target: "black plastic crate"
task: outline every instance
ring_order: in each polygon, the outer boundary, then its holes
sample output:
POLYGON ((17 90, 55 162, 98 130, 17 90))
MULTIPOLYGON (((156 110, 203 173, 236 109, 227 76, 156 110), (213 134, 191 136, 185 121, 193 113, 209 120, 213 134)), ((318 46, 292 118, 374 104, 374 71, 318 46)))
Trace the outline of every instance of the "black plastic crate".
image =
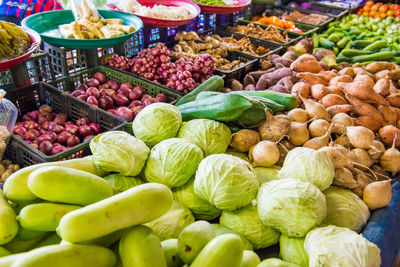
MULTIPOLYGON (((318 11, 318 13, 326 14, 330 16, 334 17, 337 19, 341 18, 347 14, 349 10, 343 7, 339 7, 337 6, 324 4, 316 2, 310 2, 311 6, 311 11, 318 11)), ((304 10, 299 8, 300 9, 297 10, 302 11, 304 10)), ((290 9, 292 8, 288 7, 286 7, 290 9)))
MULTIPOLYGON (((70 120, 75 121, 80 118, 84 117, 88 118, 90 122, 95 122, 99 124, 102 132, 109 130, 119 130, 124 128, 126 121, 116 116, 102 110, 94 107, 75 98, 66 94, 50 85, 43 83, 38 83, 33 85, 14 89, 8 91, 6 98, 10 99, 16 106, 19 112, 19 120, 21 120, 22 116, 28 112, 36 109, 43 104, 47 104, 51 106, 55 112, 67 114, 70 120)), ((7 147, 6 156, 21 166, 27 166, 43 162, 50 162, 75 158, 86 156, 91 154, 89 147, 90 139, 65 151, 52 156, 48 156, 26 143, 20 136, 13 134, 7 147)))
MULTIPOLYGON (((104 74, 109 79, 115 80, 121 82, 128 82, 132 84, 141 86, 146 89, 147 93, 152 96, 155 97, 157 94, 162 93, 166 94, 169 100, 173 101, 181 98, 181 95, 164 88, 161 86, 135 76, 131 73, 108 67, 104 66, 99 66, 78 73, 75 75, 59 79, 51 83, 54 86, 60 90, 65 92, 68 91, 74 91, 77 85, 85 81, 93 76, 96 72, 100 72, 104 74)), ((74 97, 70 96, 78 101, 78 102, 88 104, 74 97)))
MULTIPOLYGON (((269 49, 269 51, 263 55, 257 55, 251 54, 241 51, 242 53, 250 55, 256 58, 261 59, 266 57, 271 54, 275 54, 279 52, 284 47, 275 43, 265 41, 260 39, 250 38, 249 37, 250 42, 256 47, 260 46, 269 49)), ((211 35, 216 34, 222 37, 231 37, 231 36, 237 40, 239 40, 246 37, 246 36, 241 34, 223 31, 217 30, 214 30, 203 33, 202 36, 207 35, 211 35)))
POLYGON ((224 79, 225 81, 229 81, 233 79, 238 79, 245 75, 247 73, 253 70, 257 67, 258 63, 258 58, 255 57, 238 51, 234 51, 229 53, 228 57, 225 58, 229 60, 229 61, 238 60, 244 61, 247 63, 245 63, 241 66, 229 71, 225 71, 218 69, 215 72, 215 74, 224 75, 224 79))

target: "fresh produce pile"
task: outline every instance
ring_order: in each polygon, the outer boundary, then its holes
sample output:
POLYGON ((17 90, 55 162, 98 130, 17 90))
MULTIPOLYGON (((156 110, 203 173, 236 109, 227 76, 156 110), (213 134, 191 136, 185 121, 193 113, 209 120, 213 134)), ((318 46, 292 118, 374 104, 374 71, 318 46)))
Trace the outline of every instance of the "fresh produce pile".
POLYGON ((281 19, 288 20, 296 21, 304 23, 318 26, 318 25, 322 24, 330 19, 331 18, 325 15, 313 13, 308 14, 297 11, 284 10, 275 8, 276 9, 265 9, 265 10, 262 14, 263 17, 274 16, 280 17, 281 19))
POLYGON ((400 49, 399 44, 400 38, 397 33, 400 31, 400 20, 397 18, 388 17, 384 19, 378 18, 371 18, 363 16, 359 17, 353 14, 347 16, 340 21, 336 21, 329 24, 329 28, 323 33, 318 35, 316 33, 313 37, 316 48, 320 47, 332 50, 338 57, 337 62, 362 62, 371 63, 375 61, 391 61, 400 64, 400 49))
POLYGON ((90 104, 101 108, 130 122, 134 119, 134 118, 144 107, 153 103, 162 102, 168 102, 170 101, 164 93, 159 93, 156 97, 152 97, 147 93, 146 89, 140 86, 134 86, 130 83, 123 83, 113 80, 108 80, 104 73, 96 72, 94 76, 83 83, 79 84, 73 92, 68 91, 67 93, 77 98, 90 104))
POLYGON ((10 136, 11 135, 6 126, 2 125, 0 125, 0 156, 2 157, 6 149, 8 139, 10 136))
POLYGON ((291 32, 295 32, 303 34, 304 33, 301 29, 297 28, 294 22, 290 20, 286 20, 282 19, 282 21, 279 17, 275 16, 268 16, 264 15, 262 16, 256 16, 251 19, 252 22, 256 22, 260 24, 268 25, 272 25, 278 28, 280 28, 291 31, 291 32))
POLYGON ((34 110, 28 113, 23 116, 23 121, 15 124, 13 132, 23 138, 25 142, 26 142, 46 155, 55 155, 77 145, 98 134, 101 132, 100 126, 93 122, 91 124, 87 118, 78 119, 75 123, 69 120, 67 114, 56 114, 49 105, 41 105, 38 110, 34 110))
POLYGON ((0 162, 0 183, 4 183, 9 176, 16 171, 20 169, 20 167, 18 164, 14 164, 9 160, 4 160, 0 162))
POLYGON ((31 45, 31 41, 28 35, 18 26, 12 23, 4 21, 0 21, 0 38, 1 42, 0 49, 0 61, 11 59, 22 55, 26 53, 31 45))
POLYGON ((286 43, 290 41, 290 37, 288 36, 287 32, 283 31, 281 31, 274 26, 271 25, 265 28, 263 28, 260 26, 253 23, 250 23, 246 25, 238 25, 234 27, 229 26, 227 31, 235 32, 247 36, 256 38, 275 42, 280 43, 286 43))
POLYGON ((217 69, 225 71, 229 71, 240 67, 246 63, 240 59, 236 59, 231 61, 227 59, 229 52, 232 52, 236 50, 239 50, 237 46, 230 43, 224 41, 218 36, 213 35, 211 36, 205 36, 202 41, 196 32, 189 32, 181 31, 176 34, 174 38, 178 42, 171 51, 171 55, 175 58, 179 59, 183 57, 195 58, 199 56, 206 55, 211 55, 215 61, 215 65, 217 69))
MULTIPOLYGON (((265 158, 272 158, 275 143, 267 140, 262 133, 251 153, 253 165, 243 152, 243 146, 249 146, 248 140, 238 141, 239 136, 246 138, 256 131, 251 130, 244 136, 239 132, 233 135, 224 123, 208 119, 196 119, 183 122, 178 107, 164 103, 155 103, 144 108, 132 123, 134 136, 122 131, 106 132, 95 137, 89 144, 93 155, 85 158, 34 165, 14 173, 4 184, 4 195, 0 194, 2 213, 0 243, 3 247, 0 263, 8 262, 13 266, 65 266, 79 265, 107 267, 144 265, 165 267, 189 264, 193 267, 216 266, 229 267, 252 266, 316 266, 323 259, 334 265, 344 265, 348 262, 354 262, 355 266, 381 266, 380 249, 357 233, 371 216, 367 204, 351 191, 332 185, 335 175, 334 162, 326 151, 303 148, 292 148, 281 167, 259 167, 265 158), (282 259, 273 258, 262 261, 252 249, 265 248, 279 243, 282 259), (206 222, 219 217, 219 224, 206 222)), ((363 193, 381 196, 391 186, 389 181, 369 183, 363 193)), ((275 120, 288 120, 276 115, 275 120)), ((380 197, 372 199, 374 204, 380 197)), ((269 118, 261 128, 270 122, 269 118)))
POLYGON ((171 61, 169 49, 164 44, 160 43, 157 46, 140 51, 137 57, 133 59, 128 59, 122 56, 114 55, 112 59, 107 62, 112 67, 128 71, 139 76, 157 83, 165 85, 179 92, 186 93, 192 90, 201 83, 205 81, 212 76, 216 68, 215 65, 215 61, 211 56, 206 54, 193 59, 186 57, 181 58, 175 62, 171 61))
POLYGON ((234 38, 232 34, 230 37, 222 37, 217 34, 212 34, 211 37, 221 42, 224 42, 235 46, 235 50, 236 50, 249 54, 257 56, 262 56, 269 52, 271 50, 270 49, 260 45, 258 46, 254 45, 250 39, 251 38, 245 37, 238 39, 234 38))
POLYGON ((217 6, 232 6, 240 4, 238 0, 194 0, 192 1, 198 4, 206 5, 217 6))
POLYGON ((367 1, 364 6, 357 11, 357 15, 362 16, 377 18, 381 18, 383 19, 387 17, 400 17, 400 5, 396 4, 384 4, 380 2, 367 1))

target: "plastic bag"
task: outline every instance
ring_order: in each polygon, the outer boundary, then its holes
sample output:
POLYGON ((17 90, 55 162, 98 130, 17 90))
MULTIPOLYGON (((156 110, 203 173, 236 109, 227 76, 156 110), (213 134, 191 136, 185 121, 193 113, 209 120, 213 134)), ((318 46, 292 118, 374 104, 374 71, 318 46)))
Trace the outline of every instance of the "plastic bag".
POLYGON ((9 100, 4 98, 4 97, 6 93, 4 90, 0 89, 0 160, 3 156, 4 152, 5 152, 7 143, 10 137, 14 127, 18 114, 18 110, 14 104, 9 100))
POLYGON ((69 0, 69 4, 73 13, 75 20, 77 20, 80 18, 85 18, 92 22, 97 22, 102 18, 98 12, 95 6, 91 0, 69 0))

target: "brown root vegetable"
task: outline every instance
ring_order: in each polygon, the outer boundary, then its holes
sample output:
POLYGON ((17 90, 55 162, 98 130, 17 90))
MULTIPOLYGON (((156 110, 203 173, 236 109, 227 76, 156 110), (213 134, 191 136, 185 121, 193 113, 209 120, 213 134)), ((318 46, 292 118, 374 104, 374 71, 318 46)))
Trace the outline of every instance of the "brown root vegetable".
POLYGON ((258 81, 262 75, 268 73, 268 71, 266 70, 262 70, 264 71, 254 71, 247 74, 251 76, 252 76, 255 81, 258 81))
POLYGON ((328 107, 327 110, 330 116, 332 117, 336 115, 336 114, 343 113, 347 113, 352 111, 353 109, 353 107, 352 106, 348 104, 343 104, 345 105, 336 105, 328 107))
POLYGON ((257 143, 261 141, 260 135, 259 135, 257 131, 246 129, 242 129, 237 132, 233 134, 232 140, 230 145, 235 151, 242 152, 248 152, 252 146, 257 144, 257 143))
POLYGON ((330 69, 329 65, 324 62, 321 62, 320 60, 319 65, 321 66, 322 70, 327 71, 330 69))
POLYGON ((328 112, 327 111, 324 106, 311 100, 303 98, 300 94, 300 97, 303 102, 305 106, 305 108, 308 113, 310 118, 325 119, 323 120, 330 121, 330 117, 328 112))
POLYGON ((373 141, 375 138, 375 136, 373 131, 365 127, 361 126, 351 126, 347 127, 346 135, 348 136, 351 143, 355 148, 368 149, 373 145, 373 141))
POLYGON ((312 86, 317 84, 321 84, 327 86, 329 85, 329 78, 319 73, 318 74, 309 72, 301 72, 296 75, 296 77, 297 77, 304 80, 308 83, 309 86, 312 86))
POLYGON ((394 69, 395 65, 394 64, 389 62, 379 61, 380 62, 375 62, 368 64, 365 68, 368 72, 375 73, 376 73, 383 70, 390 70, 394 69))
POLYGON ((334 179, 333 184, 334 185, 347 188, 349 189, 353 189, 359 187, 359 185, 358 183, 354 178, 353 174, 348 168, 342 167, 335 169, 335 175, 334 179))
POLYGON ((381 126, 381 124, 373 118, 369 116, 361 116, 357 118, 358 125, 356 126, 363 126, 373 131, 373 132, 377 132, 380 128, 381 126))
POLYGON ((356 81, 367 83, 372 89, 375 85, 374 79, 369 75, 363 74, 359 74, 354 78, 354 82, 358 82, 356 81))
POLYGON ((356 149, 351 150, 348 155, 350 159, 354 162, 358 163, 369 168, 370 167, 372 166, 373 162, 368 153, 366 150, 358 148, 354 148, 356 149))
POLYGON ((392 80, 399 80, 400 78, 400 68, 396 68, 396 69, 391 70, 389 74, 389 78, 392 80))
POLYGON ((390 71, 388 70, 383 70, 381 71, 380 71, 376 73, 375 74, 375 78, 378 80, 383 79, 381 78, 389 77, 390 71))
POLYGON ((244 88, 250 84, 254 84, 252 85, 256 84, 256 83, 253 77, 252 76, 247 74, 244 78, 243 81, 243 86, 244 88))
POLYGON ((363 195, 363 200, 367 205, 370 210, 373 210, 387 206, 390 202, 392 197, 391 182, 391 180, 386 180, 384 181, 379 181, 373 182, 369 184, 364 188, 363 195))
POLYGON ((287 115, 290 120, 293 121, 303 123, 307 121, 308 119, 308 114, 306 110, 300 108, 296 108, 290 111, 289 111, 287 115))
POLYGON ((333 143, 334 145, 338 145, 346 148, 350 148, 351 146, 351 144, 348 137, 344 135, 345 136, 341 136, 337 138, 336 139, 333 143))
POLYGON ((245 87, 245 91, 256 91, 256 89, 254 85, 252 84, 250 84, 245 87))
POLYGON ((346 95, 346 98, 349 103, 353 106, 353 111, 359 115, 362 116, 368 116, 374 119, 375 120, 377 124, 381 125, 385 124, 382 116, 376 108, 370 104, 366 103, 362 101, 356 97, 353 97, 349 95, 346 95))
POLYGON ((279 68, 281 69, 276 69, 275 71, 264 74, 260 77, 260 79, 263 77, 273 82, 275 81, 279 81, 281 79, 285 77, 293 75, 291 69, 287 68, 279 68))
POLYGON ((387 99, 392 106, 400 108, 400 93, 394 93, 396 94, 392 94, 387 97, 387 99))
POLYGON ((352 77, 351 77, 347 75, 342 75, 344 76, 337 76, 333 78, 329 81, 329 86, 338 86, 339 82, 350 83, 353 81, 352 77))
POLYGON ((392 147, 385 151, 384 152, 380 158, 380 163, 384 170, 391 172, 393 176, 397 174, 400 170, 400 151, 394 147, 394 141, 392 147))
POLYGON ((334 78, 337 77, 337 73, 332 71, 322 71, 318 74, 325 77, 328 81, 328 85, 329 85, 329 81, 334 78))
POLYGON ((347 127, 348 126, 354 126, 354 124, 353 120, 348 114, 344 113, 339 113, 332 117, 332 123, 338 123, 343 125, 347 127))
POLYGON ((271 79, 270 81, 267 77, 268 73, 267 74, 263 74, 257 82, 255 86, 256 90, 265 90, 272 84, 271 79))
POLYGON ((395 110, 390 106, 386 106, 380 105, 378 108, 378 109, 382 116, 384 120, 387 124, 396 125, 397 119, 397 114, 395 110))
POLYGON ((289 134, 289 141, 293 144, 299 146, 303 145, 304 143, 310 139, 309 132, 307 128, 307 124, 306 122, 302 123, 298 122, 291 122, 291 128, 289 134))
POLYGON ((375 181, 372 179, 364 172, 355 168, 352 170, 355 179, 359 184, 363 190, 369 183, 375 181))
POLYGON ((326 94, 321 100, 321 104, 326 108, 336 105, 343 105, 347 104, 347 101, 342 97, 338 95, 334 94, 326 94))
POLYGON ((340 70, 338 74, 342 76, 347 75, 351 77, 352 79, 355 75, 354 70, 352 67, 347 67, 343 68, 342 70, 340 70))
POLYGON ((332 126, 331 131, 332 134, 335 134, 342 135, 346 133, 346 128, 348 127, 340 123, 332 123, 331 126, 332 126))
POLYGON ((400 146, 400 129, 397 129, 395 126, 391 125, 386 125, 380 129, 378 133, 379 137, 384 144, 391 147, 392 143, 394 147, 399 148, 400 146))
POLYGON ((285 87, 281 85, 276 84, 276 85, 273 86, 267 89, 268 91, 272 91, 282 93, 288 94, 290 93, 288 89, 285 87))
POLYGON ((306 83, 302 82, 297 82, 296 85, 295 83, 291 89, 291 93, 295 95, 296 97, 299 94, 305 98, 308 98, 310 94, 310 89, 308 85, 306 83))
POLYGON ((235 91, 243 90, 244 86, 243 88, 242 82, 241 84, 238 80, 234 79, 231 82, 231 88, 234 92, 235 91))
POLYGON ((291 91, 293 86, 293 82, 292 82, 290 77, 288 76, 289 77, 285 77, 279 80, 277 84, 280 85, 284 86, 289 92, 291 91))
POLYGON ((345 167, 350 170, 353 169, 353 163, 351 159, 346 156, 347 151, 347 149, 345 153, 341 147, 330 146, 326 146, 319 149, 319 151, 325 151, 328 155, 334 165, 335 169, 343 167, 345 167))
POLYGON ((322 99, 324 96, 328 94, 328 90, 327 87, 321 84, 316 84, 311 87, 311 93, 312 97, 318 100, 322 99))
POLYGON ((321 148, 329 145, 330 131, 330 129, 329 128, 325 135, 319 137, 315 137, 309 140, 305 143, 304 142, 303 147, 305 147, 313 149, 318 150, 321 148))
POLYGON ((369 155, 372 160, 379 160, 381 156, 382 156, 385 151, 385 147, 383 143, 377 140, 374 140, 373 143, 372 147, 367 151, 369 155))
POLYGON ((351 83, 339 83, 339 88, 344 89, 345 93, 349 95, 365 101, 371 103, 375 103, 383 105, 388 105, 388 102, 380 95, 376 92, 374 90, 369 84, 364 81, 355 81, 351 83))
POLYGON ((379 80, 378 80, 373 88, 377 93, 383 97, 385 97, 389 95, 390 93, 390 80, 387 78, 383 78, 379 80))
POLYGON ((309 54, 304 54, 297 58, 290 66, 291 69, 297 72, 305 72, 318 73, 323 70, 322 69, 315 57, 309 54))
POLYGON ((324 136, 328 130, 330 126, 330 123, 325 120, 321 119, 317 119, 313 121, 312 121, 309 126, 308 129, 309 132, 312 137, 317 137, 324 136))
POLYGON ((344 92, 338 87, 336 86, 327 86, 328 94, 335 94, 340 96, 344 98, 345 96, 344 92))
MULTIPOLYGON (((396 87, 394 84, 394 83, 391 79, 390 82, 389 91, 391 95, 393 94, 400 93, 400 92, 396 87)), ((400 87, 400 84, 399 85, 400 87)))
POLYGON ((251 149, 252 166, 255 167, 269 167, 273 165, 279 160, 280 154, 277 145, 273 142, 268 141, 264 140, 256 144, 252 150, 251 149))
POLYGON ((291 124, 289 119, 279 118, 275 118, 267 109, 265 110, 266 116, 266 120, 259 126, 258 131, 260 135, 262 140, 268 140, 274 142, 279 140, 284 136, 289 134, 291 124))
POLYGON ((377 163, 376 163, 371 166, 371 170, 375 172, 379 178, 381 178, 388 179, 389 177, 389 173, 385 170, 383 168, 380 164, 379 162, 377 163))

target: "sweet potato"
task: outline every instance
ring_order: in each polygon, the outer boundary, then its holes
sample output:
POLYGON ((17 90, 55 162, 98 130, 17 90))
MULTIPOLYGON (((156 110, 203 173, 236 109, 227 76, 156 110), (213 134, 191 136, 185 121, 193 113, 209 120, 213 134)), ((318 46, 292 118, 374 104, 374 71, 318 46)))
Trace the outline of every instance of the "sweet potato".
POLYGON ((325 77, 329 80, 333 79, 333 78, 337 77, 337 73, 333 71, 322 71, 318 74, 321 75, 323 75, 325 77))
POLYGON ((370 104, 367 103, 355 97, 346 94, 346 99, 353 107, 354 112, 361 116, 369 116, 373 118, 380 126, 385 124, 385 123, 382 116, 376 108, 370 104))
POLYGON ((399 80, 400 78, 400 68, 396 68, 398 69, 391 70, 389 74, 389 78, 393 80, 399 80))
POLYGON ((385 97, 389 95, 390 93, 390 80, 387 78, 383 78, 378 80, 373 88, 377 93, 383 97, 385 97))
POLYGON ((248 74, 244 77, 243 82, 243 87, 245 88, 247 85, 251 84, 255 85, 253 84, 257 84, 256 83, 254 79, 251 75, 248 74))
POLYGON ((266 90, 271 91, 277 92, 289 94, 290 93, 288 89, 281 85, 275 85, 271 87, 266 90))
POLYGON ((274 58, 272 61, 273 65, 278 68, 277 65, 279 63, 285 67, 290 67, 290 66, 293 62, 293 60, 281 57, 277 57, 279 58, 274 58))
POLYGON ((272 82, 277 81, 285 77, 293 75, 291 69, 287 68, 282 68, 278 69, 274 70, 276 71, 266 73, 266 74, 261 75, 267 79, 271 80, 272 82))
POLYGON ((231 82, 231 88, 234 92, 235 91, 243 90, 243 86, 238 80, 234 79, 231 82))
POLYGON ((338 95, 334 94, 326 94, 321 100, 321 104, 326 108, 331 107, 329 106, 339 105, 343 105, 347 104, 347 101, 342 97, 338 95))
POLYGON ((345 67, 344 69, 340 70, 338 74, 342 76, 347 75, 351 77, 352 79, 355 75, 354 70, 352 67, 345 67))
POLYGON ((387 106, 379 105, 378 109, 381 114, 383 118, 386 123, 386 124, 395 125, 397 121, 397 114, 395 110, 390 106, 387 106))
POLYGON ((383 70, 391 70, 395 67, 393 63, 380 61, 381 62, 375 62, 368 64, 365 68, 368 72, 375 73, 376 73, 383 70))
POLYGON ((272 63, 268 60, 261 60, 260 67, 261 70, 263 71, 268 69, 272 67, 272 63))
POLYGON ((352 77, 351 77, 347 75, 342 75, 344 76, 337 76, 333 78, 329 81, 329 85, 332 86, 338 86, 339 81, 340 82, 349 83, 353 81, 352 77))
POLYGON ((400 128, 400 118, 397 122, 396 127, 399 128, 400 128))
POLYGON ((285 77, 279 80, 278 85, 281 85, 285 87, 290 92, 293 86, 293 82, 291 80, 289 76, 287 77, 285 77))
POLYGON ((247 74, 251 76, 252 76, 255 81, 258 81, 262 75, 267 73, 269 71, 265 70, 263 71, 254 71, 247 74))
POLYGON ((336 86, 327 86, 328 94, 335 94, 340 96, 344 98, 345 96, 344 92, 336 86))
POLYGON ((392 106, 400 108, 400 93, 394 93, 396 94, 392 94, 387 97, 387 99, 392 106))
POLYGON ((399 129, 392 125, 388 125, 381 128, 378 133, 379 137, 384 144, 388 146, 392 146, 393 142, 395 143, 395 147, 397 148, 400 147, 400 129, 399 129))
POLYGON ((272 82, 266 77, 268 77, 268 73, 264 74, 260 77, 260 78, 256 84, 255 88, 257 89, 255 90, 266 90, 272 82))
POLYGON ((353 67, 354 72, 355 76, 360 75, 371 75, 371 73, 365 70, 362 66, 361 64, 361 67, 354 67, 356 65, 353 65, 353 67))
POLYGON ((390 77, 389 76, 390 71, 388 70, 384 70, 380 71, 376 73, 375 72, 375 76, 376 80, 379 80, 386 77, 390 77))
POLYGON ((396 112, 398 120, 400 120, 400 108, 392 107, 392 109, 396 112))
POLYGON ((389 90, 390 94, 393 94, 400 93, 400 90, 397 89, 393 81, 391 80, 389 80, 389 90))
POLYGON ((298 72, 305 72, 318 73, 322 71, 322 69, 315 57, 309 54, 304 54, 297 58, 290 66, 291 69, 298 72))
POLYGON ((317 74, 309 72, 302 72, 295 75, 299 78, 304 80, 311 86, 318 84, 322 84, 323 85, 328 86, 329 82, 329 79, 323 75, 321 74, 317 74))
POLYGON ((314 99, 318 99, 319 100, 323 98, 324 96, 328 94, 328 90, 327 87, 321 84, 316 84, 312 86, 311 87, 311 94, 314 99))
POLYGON ((357 124, 357 126, 363 126, 370 129, 371 130, 375 132, 377 132, 380 128, 381 127, 380 123, 379 123, 371 117, 369 116, 361 116, 357 118, 357 121, 360 125, 357 124))
POLYGON ((327 63, 323 62, 320 61, 319 64, 321 66, 322 70, 328 71, 330 68, 327 63))
POLYGON ((383 97, 373 90, 373 88, 364 80, 358 80, 360 81, 353 80, 355 81, 351 83, 347 83, 339 82, 339 85, 338 83, 339 88, 343 89, 346 94, 353 96, 370 103, 375 103, 383 105, 388 105, 388 103, 383 97))
POLYGON ((306 83, 302 82, 297 82, 299 83, 294 84, 291 90, 291 93, 294 95, 300 94, 302 97, 307 98, 308 98, 310 93, 310 89, 308 85, 306 83))
POLYGON ((326 109, 331 117, 332 117, 339 113, 347 113, 353 110, 353 108, 352 106, 348 104, 343 104, 345 105, 337 105, 331 106, 326 109))
POLYGON ((245 91, 256 91, 256 89, 254 85, 252 84, 250 84, 245 87, 245 91))
POLYGON ((370 76, 365 74, 361 74, 357 75, 354 79, 354 81, 362 81, 368 84, 373 88, 375 85, 374 79, 370 76))

